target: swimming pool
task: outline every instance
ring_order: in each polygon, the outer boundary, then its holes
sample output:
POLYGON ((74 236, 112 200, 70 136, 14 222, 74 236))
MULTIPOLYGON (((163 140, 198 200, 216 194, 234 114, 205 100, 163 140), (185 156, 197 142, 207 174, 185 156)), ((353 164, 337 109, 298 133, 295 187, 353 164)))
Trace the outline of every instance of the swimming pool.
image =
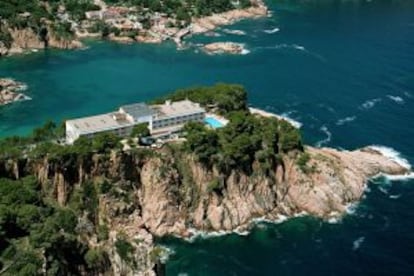
POLYGON ((219 121, 215 118, 213 117, 206 117, 204 120, 204 122, 213 128, 214 128, 214 129, 223 127, 224 125, 219 121))

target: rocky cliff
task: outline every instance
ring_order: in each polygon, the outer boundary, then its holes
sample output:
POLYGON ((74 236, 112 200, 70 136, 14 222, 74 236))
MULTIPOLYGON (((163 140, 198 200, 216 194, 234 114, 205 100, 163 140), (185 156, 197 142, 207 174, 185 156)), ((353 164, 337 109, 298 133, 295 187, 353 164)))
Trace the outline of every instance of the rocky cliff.
POLYGON ((1 177, 18 178, 28 174, 36 175, 45 193, 56 199, 59 204, 66 205, 79 186, 106 183, 107 187, 99 194, 98 221, 107 224, 109 231, 109 239, 103 242, 94 235, 90 236, 90 245, 98 244, 108 250, 111 264, 110 269, 116 275, 121 273, 149 275, 153 274, 154 263, 161 251, 153 245, 152 236, 175 235, 185 237, 190 236, 194 230, 210 231, 247 229, 254 218, 262 218, 275 220, 282 216, 291 216, 303 212, 323 218, 329 218, 343 214, 347 205, 360 199, 364 191, 368 178, 380 173, 393 174, 406 174, 410 169, 370 148, 352 151, 340 151, 332 149, 306 147, 308 157, 305 164, 299 164, 300 153, 291 153, 284 156, 271 171, 264 172, 254 165, 254 171, 248 174, 238 171, 232 171, 226 175, 219 173, 216 168, 206 168, 197 162, 194 156, 181 152, 173 151, 167 147, 160 152, 143 155, 138 152, 116 152, 63 159, 51 160, 46 158, 41 160, 0 161, 0 173, 1 177), (135 265, 128 264, 114 251, 114 245, 121 234, 133 244, 135 265))
POLYGON ((15 178, 34 173, 42 185, 50 191, 59 204, 65 205, 75 187, 89 181, 106 179, 118 188, 127 187, 133 199, 131 208, 139 219, 139 226, 145 227, 152 233, 159 236, 167 234, 188 235, 188 229, 193 228, 201 230, 233 230, 240 227, 245 227, 254 218, 263 217, 275 220, 279 215, 290 216, 303 211, 319 217, 327 218, 336 214, 342 214, 348 204, 357 200, 362 196, 368 178, 380 173, 393 174, 406 174, 409 169, 386 157, 374 149, 368 148, 352 151, 342 151, 326 148, 317 148, 307 147, 306 152, 310 155, 306 166, 309 170, 304 170, 297 164, 297 157, 291 154, 284 156, 282 162, 267 174, 263 173, 258 169, 249 174, 234 170, 228 175, 222 175, 214 168, 207 169, 198 163, 192 155, 182 155, 175 159, 168 150, 155 156, 139 157, 133 153, 112 153, 108 156, 97 154, 80 161, 52 161, 45 159, 40 161, 22 160, 17 163, 12 161, 0 163, 0 174, 15 178))
POLYGON ((54 48, 65 49, 75 49, 83 47, 82 43, 80 41, 73 39, 69 39, 59 38, 57 34, 55 34, 51 28, 47 27, 42 35, 34 32, 32 28, 16 29, 10 29, 8 30, 11 36, 12 40, 10 47, 7 47, 6 44, 0 41, 0 56, 10 55, 15 54, 23 53, 24 51, 36 49, 54 48))
POLYGON ((253 218, 263 218, 274 220, 281 216, 292 216, 302 211, 319 217, 326 218, 343 214, 347 205, 361 198, 368 178, 380 173, 395 174, 402 174, 407 172, 407 168, 385 157, 378 152, 367 148, 350 152, 331 149, 318 149, 308 147, 307 151, 311 157, 307 165, 310 169, 306 173, 298 166, 296 158, 292 156, 285 156, 282 163, 267 175, 261 173, 257 171, 250 175, 234 171, 228 176, 219 175, 215 170, 210 171, 197 164, 194 160, 187 159, 185 163, 190 164, 190 176, 192 184, 186 184, 173 161, 153 159, 145 163, 140 174, 141 187, 139 194, 142 216, 146 226, 153 234, 160 235, 171 234, 185 236, 190 234, 189 229, 209 231, 244 229, 248 227, 253 218), (214 184, 218 182, 221 189, 213 189, 214 184))

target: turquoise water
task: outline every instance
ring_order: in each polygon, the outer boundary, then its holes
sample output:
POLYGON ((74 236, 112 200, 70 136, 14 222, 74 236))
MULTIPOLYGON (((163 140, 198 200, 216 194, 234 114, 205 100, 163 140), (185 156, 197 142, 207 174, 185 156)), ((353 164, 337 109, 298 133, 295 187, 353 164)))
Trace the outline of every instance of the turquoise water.
POLYGON ((205 123, 206 123, 210 126, 215 129, 218 128, 223 127, 223 124, 219 121, 216 119, 212 117, 207 117, 204 119, 205 123))
MULTIPOLYGON (((10 76, 27 83, 29 87, 27 94, 34 99, 0 108, 0 136, 28 133, 32 128, 48 119, 59 120, 110 111, 122 104, 147 100, 180 87, 215 83, 220 81, 242 83, 249 91, 249 100, 252 105, 289 116, 303 124, 302 131, 308 144, 348 148, 377 144, 394 148, 413 164, 414 156, 414 1, 402 0, 341 1, 337 0, 279 0, 268 3, 273 13, 272 17, 251 21, 244 21, 228 28, 246 31, 246 36, 228 35, 221 31, 222 36, 215 38, 202 36, 191 39, 193 43, 224 40, 246 43, 249 54, 242 56, 208 56, 191 49, 177 52, 172 44, 155 45, 120 45, 103 42, 90 42, 88 49, 80 51, 50 51, 0 60, 0 76, 10 76)), ((311 218, 300 218, 277 225, 261 224, 247 236, 232 235, 210 239, 199 239, 192 243, 171 239, 160 241, 175 251, 167 265, 168 276, 183 273, 190 275, 348 275, 413 275, 414 269, 414 181, 389 181, 383 179, 370 184, 371 190, 355 211, 338 224, 325 223, 311 218)))

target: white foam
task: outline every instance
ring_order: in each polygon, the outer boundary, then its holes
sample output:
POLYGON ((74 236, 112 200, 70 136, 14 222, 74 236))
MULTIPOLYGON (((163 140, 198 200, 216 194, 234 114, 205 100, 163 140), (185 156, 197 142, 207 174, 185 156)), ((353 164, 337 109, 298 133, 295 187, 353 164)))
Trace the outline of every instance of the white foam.
POLYGON ((336 122, 336 125, 341 126, 339 125, 344 125, 346 123, 354 121, 357 117, 355 116, 351 116, 347 117, 340 119, 336 122))
POLYGON ((380 191, 384 194, 388 194, 388 190, 383 187, 384 186, 380 186, 378 187, 379 191, 380 191))
POLYGON ((389 198, 392 199, 397 199, 401 197, 401 194, 397 194, 399 195, 390 195, 389 198))
POLYGON ((22 84, 24 83, 20 84, 14 88, 14 91, 18 91, 19 92, 27 90, 28 86, 27 84, 22 84))
POLYGON ((382 101, 382 99, 380 98, 373 98, 375 99, 371 99, 364 102, 361 106, 362 109, 367 109, 365 110, 373 108, 376 104, 382 101))
POLYGON ((326 144, 330 142, 332 137, 332 133, 329 130, 324 124, 320 129, 322 132, 326 134, 326 138, 317 142, 316 145, 317 147, 321 147, 321 146, 326 144))
POLYGON ((294 44, 293 43, 292 47, 298 50, 304 51, 307 49, 305 47, 300 45, 294 44))
POLYGON ((331 217, 327 219, 326 222, 330 224, 337 224, 341 222, 342 221, 340 216, 339 216, 338 212, 332 212, 328 215, 331 217))
POLYGON ((212 32, 209 32, 205 33, 205 36, 210 37, 219 37, 222 35, 216 32, 210 31, 212 32))
POLYGON ((399 104, 403 104, 404 103, 404 99, 399 96, 389 95, 387 95, 388 98, 393 101, 399 104))
POLYGON ((363 242, 364 242, 365 238, 366 237, 361 236, 363 237, 360 237, 353 242, 353 248, 351 248, 355 251, 358 250, 363 242))
POLYGON ((256 47, 259 49, 277 49, 275 50, 282 49, 294 49, 304 51, 306 51, 306 48, 303 46, 295 44, 288 44, 282 43, 284 44, 278 44, 271 46, 266 46, 256 47))
POLYGON ((262 31, 266 33, 268 34, 272 34, 280 31, 280 30, 277 26, 276 28, 265 30, 262 31))
POLYGON ((411 166, 407 159, 403 158, 399 152, 394 149, 393 148, 380 145, 373 145, 368 147, 379 152, 383 155, 391 160, 392 160, 403 167, 409 170, 411 170, 411 166))
POLYGON ((245 48, 243 48, 240 54, 242 55, 246 55, 250 53, 250 50, 249 50, 245 48))
POLYGON ((345 209, 347 214, 350 215, 351 215, 355 214, 358 207, 358 202, 355 202, 351 203, 347 205, 346 204, 346 209, 345 209))
MULTIPOLYGON (((230 234, 236 234, 242 236, 246 236, 250 234, 245 225, 244 227, 240 227, 230 231, 226 231, 222 230, 218 231, 206 231, 198 230, 194 228, 189 228, 188 231, 192 235, 188 238, 184 238, 185 241, 192 243, 198 238, 206 239, 210 238, 219 237, 230 234)), ((255 225, 260 225, 260 223, 279 224, 284 222, 290 218, 301 217, 308 215, 309 214, 303 211, 298 213, 294 214, 290 217, 283 215, 278 214, 276 219, 269 219, 265 217, 266 216, 251 219, 249 227, 255 225)))
POLYGON ((291 114, 296 111, 287 111, 289 112, 285 112, 280 115, 277 115, 281 118, 285 120, 295 127, 296 128, 300 128, 302 127, 302 123, 298 121, 291 118, 290 115, 291 114))
POLYGON ((172 249, 168 247, 160 245, 157 246, 162 249, 161 251, 160 258, 159 258, 162 264, 163 262, 163 264, 167 263, 167 262, 171 255, 175 254, 175 251, 172 249))
POLYGON ((404 95, 409 98, 413 98, 413 95, 407 91, 406 92, 405 90, 404 95))
POLYGON ((400 175, 396 175, 384 174, 380 174, 380 176, 382 176, 386 178, 387 180, 392 181, 406 181, 413 180, 414 178, 414 172, 411 172, 406 174, 400 175))
POLYGON ((223 32, 228 34, 239 35, 246 35, 246 33, 244 31, 240 30, 239 30, 223 29, 223 32))

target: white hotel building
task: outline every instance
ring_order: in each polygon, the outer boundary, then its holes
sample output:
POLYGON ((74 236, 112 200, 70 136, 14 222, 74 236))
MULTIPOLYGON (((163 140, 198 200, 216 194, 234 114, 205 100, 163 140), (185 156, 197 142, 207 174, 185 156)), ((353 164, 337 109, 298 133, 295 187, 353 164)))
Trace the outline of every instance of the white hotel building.
POLYGON ((110 113, 70 120, 66 121, 66 143, 71 144, 81 136, 92 137, 98 133, 111 132, 123 137, 130 135, 134 126, 141 123, 148 123, 148 127, 152 136, 158 136, 167 135, 181 130, 185 123, 193 121, 203 122, 206 112, 199 104, 188 100, 173 102, 168 101, 163 104, 149 106, 144 103, 138 103, 129 105, 121 106, 118 111, 110 113))

